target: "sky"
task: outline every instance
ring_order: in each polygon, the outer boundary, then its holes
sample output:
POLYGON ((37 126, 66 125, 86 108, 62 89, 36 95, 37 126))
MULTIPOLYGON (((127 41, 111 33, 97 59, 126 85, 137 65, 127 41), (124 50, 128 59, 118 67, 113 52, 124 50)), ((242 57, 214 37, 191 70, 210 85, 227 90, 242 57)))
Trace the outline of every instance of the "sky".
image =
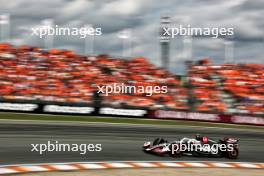
MULTIPOLYGON (((102 36, 95 36, 94 53, 99 54, 107 54, 115 56, 120 56, 124 53, 128 55, 131 51, 133 57, 146 57, 150 62, 159 66, 161 65, 160 54, 160 46, 158 34, 160 21, 160 17, 164 15, 170 15, 173 24, 182 24, 187 23, 194 27, 230 27, 234 28, 234 56, 235 62, 252 63, 264 63, 264 0, 198 0, 125 0, 54 0, 50 1, 44 0, 14 0, 12 1, 0 0, 0 14, 10 13, 11 25, 10 43, 17 45, 30 45, 44 47, 44 41, 38 37, 31 35, 31 28, 40 25, 41 21, 47 19, 54 19, 54 24, 59 26, 76 27, 82 27, 88 24, 102 28, 102 36), (131 47, 126 42, 123 48, 125 40, 118 38, 118 32, 128 28, 131 30, 131 47)), ((197 37, 193 37, 192 56, 192 60, 197 60, 205 58, 211 58, 215 64, 223 63, 224 57, 224 38, 219 38, 215 39, 207 36, 201 36, 197 37)), ((171 40, 170 47, 170 70, 175 73, 181 74, 184 70, 184 62, 186 58, 184 54, 183 43, 183 37, 177 37, 171 40)), ((54 47, 57 48, 74 50, 78 53, 83 54, 85 49, 84 40, 77 37, 63 36, 65 37, 57 36, 54 39, 54 47)))

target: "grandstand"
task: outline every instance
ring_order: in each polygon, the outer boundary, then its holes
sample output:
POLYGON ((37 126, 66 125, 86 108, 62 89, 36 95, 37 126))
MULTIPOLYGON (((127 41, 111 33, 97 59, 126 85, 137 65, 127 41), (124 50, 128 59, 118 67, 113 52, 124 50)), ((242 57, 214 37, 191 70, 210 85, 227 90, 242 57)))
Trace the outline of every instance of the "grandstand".
POLYGON ((253 114, 264 114, 264 66, 259 64, 235 64, 213 65, 207 60, 203 60, 191 66, 190 70, 188 71, 190 80, 190 84, 192 85, 192 90, 196 100, 196 107, 197 111, 208 111, 212 110, 223 113, 230 113, 253 114))
POLYGON ((145 109, 168 109, 184 111, 193 111, 217 113, 230 114, 237 114, 264 115, 264 66, 255 64, 238 64, 212 65, 209 60, 204 60, 191 64, 187 71, 187 81, 183 81, 177 76, 148 62, 145 58, 135 58, 128 60, 103 55, 86 57, 67 50, 44 50, 36 47, 24 46, 17 47, 7 44, 0 44, 0 100, 5 102, 16 101, 30 102, 34 101, 43 103, 50 102, 73 104, 85 104, 90 105, 94 103, 94 93, 98 90, 97 85, 103 85, 115 83, 124 83, 128 85, 164 85, 168 86, 168 93, 164 94, 155 94, 151 96, 147 96, 144 94, 116 94, 109 96, 102 96, 102 105, 113 107, 127 107, 145 109))

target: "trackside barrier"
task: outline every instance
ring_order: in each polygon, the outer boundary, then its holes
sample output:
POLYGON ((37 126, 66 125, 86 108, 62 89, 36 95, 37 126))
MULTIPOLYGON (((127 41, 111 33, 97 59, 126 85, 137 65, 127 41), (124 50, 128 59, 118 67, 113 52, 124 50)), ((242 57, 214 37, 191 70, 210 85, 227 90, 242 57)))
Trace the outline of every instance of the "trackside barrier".
POLYGON ((256 125, 264 126, 264 117, 243 116, 237 115, 232 115, 214 114, 210 114, 195 112, 189 112, 173 111, 159 110, 155 110, 157 111, 153 111, 149 112, 149 118, 160 119, 166 119, 177 120, 175 119, 184 120, 204 121, 210 122, 227 123, 237 124, 241 124, 256 125))
POLYGON ((224 123, 243 124, 264 126, 264 117, 245 116, 239 115, 231 115, 207 113, 193 112, 178 111, 170 110, 149 110, 141 109, 123 108, 103 107, 97 108, 92 105, 76 104, 42 104, 32 103, 4 102, 0 102, 0 111, 9 112, 24 112, 28 113, 51 114, 66 114, 73 115, 96 116, 105 116, 122 117, 139 118, 156 119, 185 120, 202 121, 211 122, 224 123))

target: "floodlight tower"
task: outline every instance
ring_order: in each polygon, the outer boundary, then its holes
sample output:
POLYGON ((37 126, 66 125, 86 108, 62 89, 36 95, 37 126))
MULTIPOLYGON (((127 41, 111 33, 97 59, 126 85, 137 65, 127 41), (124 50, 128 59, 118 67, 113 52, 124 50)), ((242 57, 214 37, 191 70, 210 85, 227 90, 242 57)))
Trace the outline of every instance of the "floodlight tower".
POLYGON ((170 35, 165 32, 170 26, 171 21, 169 16, 163 16, 161 17, 160 28, 160 38, 161 54, 161 58, 162 66, 163 68, 168 70, 169 69, 170 57, 170 35))
POLYGON ((132 30, 130 28, 124 29, 118 33, 118 38, 122 39, 123 46, 122 51, 123 49, 123 57, 125 57, 126 55, 126 44, 128 48, 127 48, 129 53, 128 53, 127 57, 128 56, 131 56, 132 52, 132 45, 131 47, 132 43, 131 40, 132 34, 132 30))
POLYGON ((192 52, 193 54, 192 49, 192 36, 190 35, 186 35, 186 37, 185 35, 183 39, 184 51, 184 55, 186 60, 192 60, 193 55, 192 52))
MULTIPOLYGON (((186 61, 188 60, 192 61, 193 59, 193 36, 188 34, 184 36, 183 37, 183 50, 184 54, 183 52, 186 61)), ((191 21, 191 20, 189 16, 185 16, 181 19, 183 19, 183 23, 186 27, 190 25, 191 21)))
POLYGON ((9 41, 10 29, 10 15, 8 14, 1 14, 0 17, 0 41, 3 42, 7 42, 9 41))
MULTIPOLYGON (((46 49, 50 49, 53 48, 54 38, 54 36, 52 35, 48 35, 48 33, 45 37, 44 41, 44 45, 46 49)), ((54 26, 54 20, 52 19, 45 19, 41 21, 41 23, 44 29, 48 30, 49 28, 53 28, 54 26)))
MULTIPOLYGON (((87 37, 86 35, 85 40, 84 47, 85 45, 84 52, 87 57, 89 54, 93 55, 94 53, 94 46, 95 38, 95 34, 93 35, 89 37, 89 36, 87 37)), ((92 24, 88 24, 84 26, 86 29, 91 28, 93 28, 93 25, 92 24)))
POLYGON ((234 61, 234 46, 233 35, 232 37, 226 38, 224 40, 224 48, 225 54, 224 59, 224 63, 233 63, 234 61))

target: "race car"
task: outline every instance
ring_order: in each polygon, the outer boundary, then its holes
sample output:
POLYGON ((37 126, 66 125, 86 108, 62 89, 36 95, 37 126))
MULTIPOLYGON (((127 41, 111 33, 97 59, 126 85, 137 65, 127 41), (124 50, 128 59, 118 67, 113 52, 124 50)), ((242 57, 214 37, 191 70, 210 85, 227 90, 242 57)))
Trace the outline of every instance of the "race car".
POLYGON ((150 153, 162 156, 168 155, 174 157, 180 157, 183 155, 194 156, 203 157, 201 156, 208 157, 223 157, 231 159, 237 159, 239 155, 238 139, 226 137, 217 141, 212 140, 207 137, 199 135, 196 135, 195 138, 187 138, 185 137, 179 140, 173 141, 174 142, 169 142, 166 140, 162 138, 156 138, 151 145, 151 142, 145 142, 143 146, 143 151, 147 153, 150 153))

